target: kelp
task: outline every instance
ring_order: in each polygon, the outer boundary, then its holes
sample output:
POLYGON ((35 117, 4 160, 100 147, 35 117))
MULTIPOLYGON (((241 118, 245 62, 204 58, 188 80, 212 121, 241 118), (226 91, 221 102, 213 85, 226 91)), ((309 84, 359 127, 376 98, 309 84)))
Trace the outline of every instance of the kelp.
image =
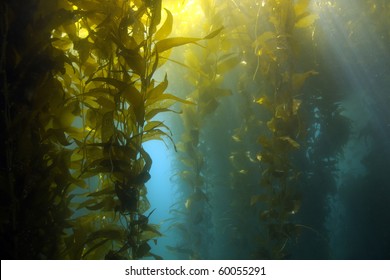
POLYGON ((208 1, 210 10, 203 10, 198 6, 191 9, 198 9, 205 18, 202 29, 207 35, 202 39, 211 39, 203 44, 204 48, 194 47, 187 47, 183 55, 181 65, 185 67, 186 74, 185 78, 186 86, 192 92, 185 97, 193 102, 195 106, 186 106, 182 108, 181 118, 183 125, 183 131, 178 146, 178 172, 176 178, 178 186, 178 191, 181 195, 180 203, 174 206, 176 221, 172 227, 180 233, 181 239, 173 246, 167 247, 171 252, 176 253, 180 258, 195 259, 207 259, 212 258, 213 254, 208 248, 213 237, 210 231, 213 227, 212 217, 213 207, 209 196, 213 193, 212 184, 208 172, 211 155, 205 152, 206 146, 205 140, 210 141, 205 132, 205 127, 219 106, 219 100, 232 94, 231 90, 222 86, 223 79, 217 78, 233 69, 238 62, 234 54, 228 54, 219 49, 220 43, 225 33, 225 28, 221 27, 210 33, 214 26, 222 26, 222 22, 217 14, 218 6, 212 1, 208 1))
POLYGON ((174 47, 209 39, 217 35, 221 30, 216 30, 202 38, 169 37, 172 29, 173 17, 169 10, 165 10, 167 17, 161 24, 162 1, 74 1, 56 1, 47 6, 37 1, 26 4, 2 3, 2 49, 1 64, 3 85, 1 102, 4 119, 1 126, 5 151, 1 178, 5 183, 2 191, 9 202, 3 205, 7 219, 2 220, 2 232, 14 234, 2 238, 5 256, 13 258, 31 258, 110 259, 160 257, 150 252, 148 242, 161 236, 157 226, 149 224, 149 216, 144 215, 150 207, 145 184, 149 179, 152 160, 142 146, 146 141, 172 139, 172 131, 162 122, 156 122, 153 118, 161 112, 173 111, 169 108, 176 102, 192 103, 165 92, 168 85, 167 75, 161 83, 154 79, 154 73, 162 64, 159 57, 174 47), (30 15, 25 20, 15 21, 15 14, 24 14, 28 10, 30 15), (36 37, 29 37, 28 32, 34 29, 36 37), (21 30, 27 30, 24 34, 14 37, 21 30), (34 210, 30 214, 26 212, 30 207, 34 210), (31 245, 25 245, 28 239, 31 245))

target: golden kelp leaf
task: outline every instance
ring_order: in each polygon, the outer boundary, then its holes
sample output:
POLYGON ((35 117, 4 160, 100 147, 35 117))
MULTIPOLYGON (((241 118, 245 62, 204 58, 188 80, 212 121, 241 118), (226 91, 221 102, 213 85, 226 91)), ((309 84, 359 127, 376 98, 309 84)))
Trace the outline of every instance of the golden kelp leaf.
POLYGON ((206 39, 210 39, 218 35, 219 33, 223 28, 223 27, 220 28, 212 32, 206 36, 202 38, 186 37, 180 37, 168 38, 158 41, 155 45, 156 48, 159 54, 165 51, 178 46, 185 45, 191 43, 195 43, 198 41, 206 39))
POLYGON ((289 119, 290 115, 290 111, 288 109, 286 104, 281 104, 277 106, 275 112, 275 117, 278 118, 282 119, 286 121, 289 119))
POLYGON ((147 132, 145 131, 150 131, 154 129, 157 129, 159 127, 164 127, 169 130, 169 129, 166 125, 165 126, 163 122, 159 121, 149 121, 144 127, 144 131, 147 132))
POLYGON ((292 138, 288 136, 283 136, 285 137, 279 137, 279 139, 283 141, 287 141, 291 146, 297 149, 298 149, 300 148, 300 144, 294 140, 292 138))
POLYGON ((159 129, 152 129, 154 130, 150 130, 144 133, 142 140, 143 144, 144 143, 151 140, 163 140, 164 137, 168 137, 169 138, 173 141, 170 135, 169 135, 165 132, 159 129))
POLYGON ((271 132, 276 132, 276 127, 275 118, 272 118, 271 120, 267 122, 267 126, 271 132))
POLYGON ((143 101, 142 96, 138 89, 137 89, 133 86, 126 86, 126 87, 121 93, 121 94, 129 104, 135 107, 140 106, 143 101))
POLYGON ((131 69, 137 74, 142 77, 145 73, 145 63, 143 57, 139 54, 137 50, 131 50, 123 48, 119 53, 125 60, 130 69, 131 69))
POLYGON ((167 75, 165 75, 164 81, 160 83, 156 86, 150 89, 146 94, 146 107, 148 104, 149 100, 157 99, 159 96, 163 94, 166 89, 168 85, 167 75))
POLYGON ((121 93, 123 97, 123 98, 132 106, 128 109, 133 111, 137 121, 137 123, 143 125, 144 121, 145 113, 145 109, 142 94, 133 86, 127 86, 121 93))
POLYGON ((261 105, 265 103, 266 99, 266 97, 263 97, 259 98, 259 99, 254 102, 257 103, 261 105))
POLYGON ((143 230, 140 236, 140 241, 147 241, 153 239, 155 239, 162 236, 162 234, 158 232, 148 230, 144 230, 144 232, 143 230))
POLYGON ((232 135, 232 137, 233 141, 237 142, 241 142, 241 139, 239 135, 235 134, 236 135, 232 135))
POLYGON ((196 189, 196 191, 187 199, 185 203, 185 206, 188 210, 191 207, 194 202, 203 201, 208 202, 208 198, 206 194, 201 190, 200 189, 196 189))
POLYGON ((118 240, 118 241, 122 240, 125 236, 126 232, 122 228, 118 226, 111 225, 106 228, 93 232, 90 234, 85 242, 86 244, 100 238, 106 238, 110 240, 118 240))
POLYGON ((221 61, 217 64, 217 73, 219 74, 223 74, 230 70, 240 63, 240 59, 237 55, 234 56, 229 58, 221 61))
POLYGON ((218 107, 219 106, 219 102, 213 97, 209 97, 211 98, 208 98, 200 104, 199 109, 200 107, 200 113, 201 117, 203 117, 214 112, 218 107))
POLYGON ((171 12, 168 9, 164 8, 167 14, 167 17, 164 23, 159 30, 155 33, 154 38, 157 41, 164 39, 169 36, 172 30, 173 21, 173 17, 171 12))
POLYGON ((266 46, 267 41, 276 38, 276 34, 272 32, 265 32, 258 36, 257 39, 253 42, 252 46, 257 49, 260 49, 258 48, 262 47, 266 46))
POLYGON ((294 97, 293 102, 293 108, 292 106, 293 114, 295 115, 297 114, 299 109, 302 102, 302 100, 296 99, 294 97))
POLYGON ((308 77, 319 74, 317 71, 312 70, 302 73, 294 73, 292 76, 292 88, 294 92, 298 92, 301 89, 305 82, 308 77))
POLYGON ((311 14, 309 15, 304 17, 298 20, 295 24, 295 28, 306 28, 312 25, 319 17, 319 16, 315 14, 311 14))
POLYGON ((218 29, 214 31, 207 35, 208 36, 203 37, 203 39, 211 39, 218 35, 224 28, 223 26, 218 29))
POLYGON ((54 38, 51 43, 53 47, 62 51, 67 51, 73 48, 73 41, 67 36, 59 38, 54 38))
POLYGON ((194 43, 202 39, 200 38, 178 37, 176 37, 172 38, 167 38, 157 42, 155 46, 159 54, 165 51, 178 46, 185 45, 190 43, 194 43))
POLYGON ((294 8, 295 16, 297 17, 301 15, 307 11, 310 1, 311 0, 297 0, 294 6, 294 8))
POLYGON ((187 199, 185 203, 186 210, 187 209, 189 209, 190 208, 192 204, 192 200, 191 199, 187 199))
POLYGON ((171 109, 165 108, 159 108, 155 109, 147 110, 145 116, 145 120, 148 121, 152 119, 155 116, 160 113, 166 112, 181 113, 176 111, 175 111, 171 109))
POLYGON ((152 100, 147 100, 145 105, 147 106, 151 105, 156 102, 164 100, 172 100, 185 104, 191 105, 195 105, 197 104, 188 100, 182 99, 171 94, 166 93, 159 96, 159 97, 152 100))
POLYGON ((96 101, 98 104, 102 106, 103 112, 114 111, 116 109, 116 105, 112 99, 113 98, 109 98, 101 96, 102 97, 97 98, 96 101))
MULTIPOLYGON (((95 78, 90 79, 85 83, 87 84, 92 81, 95 82, 102 82, 109 85, 113 86, 118 89, 120 90, 126 87, 127 85, 128 84, 120 80, 114 78, 106 77, 97 77, 95 78)), ((104 91, 104 89, 100 89, 98 90, 104 91)))
POLYGON ((82 39, 84 39, 88 37, 89 35, 89 31, 85 28, 80 28, 78 31, 78 32, 77 36, 82 39))

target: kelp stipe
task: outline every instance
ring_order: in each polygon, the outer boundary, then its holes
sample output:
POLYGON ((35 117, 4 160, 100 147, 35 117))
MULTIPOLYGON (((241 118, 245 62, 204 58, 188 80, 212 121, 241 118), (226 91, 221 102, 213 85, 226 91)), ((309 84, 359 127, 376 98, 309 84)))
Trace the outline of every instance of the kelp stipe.
MULTIPOLYGON (((215 175, 209 165, 212 155, 206 151, 212 140, 206 135, 205 126, 211 121, 215 121, 212 117, 218 107, 220 99, 232 94, 230 90, 222 87, 223 75, 234 67, 234 63, 227 64, 235 58, 234 54, 220 48, 226 29, 224 28, 219 36, 204 43, 204 48, 187 48, 184 54, 184 63, 187 67, 186 81, 191 91, 187 98, 195 102, 197 106, 188 106, 184 108, 182 113, 183 131, 178 147, 178 158, 180 162, 178 176, 178 191, 182 194, 183 198, 173 210, 179 220, 172 224, 170 228, 180 231, 182 239, 169 249, 178 255, 190 259, 210 259, 213 255, 212 249, 213 243, 213 213, 216 209, 212 205, 210 197, 213 192, 214 183, 212 179, 215 175)), ((223 26, 222 19, 218 14, 222 8, 211 1, 203 1, 198 8, 204 18, 202 28, 203 33, 208 33, 215 26, 223 26)))
MULTIPOLYGON (((304 141, 305 129, 299 111, 302 100, 300 96, 301 89, 308 77, 317 74, 313 69, 303 73, 297 73, 300 62, 297 53, 298 41, 296 29, 309 28, 314 22, 317 16, 310 13, 307 9, 309 1, 285 1, 267 1, 252 3, 252 8, 244 11, 251 14, 252 24, 242 25, 247 34, 241 42, 250 42, 246 44, 240 44, 245 59, 247 72, 241 78, 240 89, 243 93, 252 95, 245 98, 252 101, 252 107, 255 112, 261 108, 261 112, 257 114, 258 122, 252 117, 248 116, 242 126, 245 130, 237 128, 237 135, 233 136, 232 140, 237 142, 253 133, 249 130, 254 127, 261 133, 256 139, 261 148, 249 152, 248 162, 253 161, 259 163, 260 183, 257 189, 252 190, 252 195, 247 202, 255 211, 259 211, 258 235, 256 248, 253 252, 252 257, 277 259, 286 257, 289 242, 295 239, 300 230, 293 220, 300 207, 299 178, 301 173, 298 168, 293 162, 293 156, 301 146, 299 142, 304 141), (255 37, 251 37, 254 31, 255 37)), ((232 161, 237 156, 233 155, 232 161)))

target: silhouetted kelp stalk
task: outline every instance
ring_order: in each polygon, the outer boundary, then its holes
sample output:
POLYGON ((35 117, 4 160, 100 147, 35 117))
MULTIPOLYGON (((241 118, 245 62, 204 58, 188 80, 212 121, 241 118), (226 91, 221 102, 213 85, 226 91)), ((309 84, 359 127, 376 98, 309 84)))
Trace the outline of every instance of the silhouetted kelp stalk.
MULTIPOLYGON (((304 128, 299 115, 299 109, 302 101, 299 97, 301 89, 308 77, 317 73, 313 70, 302 73, 295 72, 300 58, 297 54, 298 41, 296 29, 308 28, 314 23, 317 16, 307 11, 309 1, 285 1, 261 1, 242 6, 253 9, 245 9, 245 13, 251 13, 255 22, 243 25, 251 39, 250 44, 242 44, 242 52, 246 57, 248 71, 245 75, 252 77, 257 84, 258 89, 255 93, 247 78, 242 80, 243 84, 248 83, 246 93, 254 92, 248 98, 254 99, 254 105, 260 105, 268 110, 268 117, 261 115, 261 122, 252 122, 261 133, 258 138, 258 142, 261 146, 261 151, 254 157, 248 158, 259 162, 261 170, 261 179, 259 187, 247 203, 259 210, 260 223, 257 248, 252 257, 277 259, 286 257, 286 244, 299 235, 299 228, 293 221, 293 217, 300 209, 300 198, 298 180, 300 173, 293 163, 293 154, 300 149, 299 138, 304 136, 304 128)), ((233 141, 238 141, 247 134, 234 136, 233 141)), ((243 126, 249 129, 252 126, 243 126)))
POLYGON ((59 82, 55 79, 55 75, 64 71, 64 65, 68 60, 62 51, 51 46, 51 31, 61 25, 72 20, 72 14, 58 7, 55 1, 36 1, 2 1, 0 5, 0 30, 1 42, 0 65, 1 92, 0 99, 2 117, 0 123, 0 140, 3 148, 0 153, 1 209, 2 214, 0 227, 1 251, 2 259, 54 259, 61 258, 62 234, 72 213, 69 207, 70 198, 67 194, 71 188, 70 184, 79 182, 69 172, 71 149, 61 117, 65 110, 62 106, 67 96, 59 82))
MULTIPOLYGON (((187 69, 186 80, 188 84, 194 91, 186 97, 196 103, 196 106, 187 106, 182 109, 183 132, 180 141, 177 146, 179 152, 178 156, 181 163, 178 174, 179 191, 184 199, 171 210, 177 217, 170 228, 177 229, 181 236, 181 240, 174 246, 170 246, 169 250, 175 253, 180 257, 184 256, 189 259, 210 259, 209 249, 212 245, 213 236, 212 231, 212 213, 210 201, 210 196, 212 183, 208 171, 208 163, 210 155, 205 151, 208 146, 207 141, 212 140, 203 134, 205 124, 218 107, 218 100, 225 96, 231 95, 231 91, 220 86, 223 79, 222 74, 234 66, 232 62, 232 54, 227 55, 220 50, 220 41, 225 31, 218 38, 205 42, 204 48, 187 48, 184 54, 184 63, 187 69)), ((210 32, 214 26, 222 26, 222 18, 216 15, 220 8, 211 1, 203 1, 198 9, 202 10, 202 28, 204 33, 210 32)))

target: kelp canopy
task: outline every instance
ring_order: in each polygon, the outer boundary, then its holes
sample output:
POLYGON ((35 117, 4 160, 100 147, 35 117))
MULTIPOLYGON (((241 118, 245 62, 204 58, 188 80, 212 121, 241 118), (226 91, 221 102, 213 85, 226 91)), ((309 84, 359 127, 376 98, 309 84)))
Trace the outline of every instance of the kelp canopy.
MULTIPOLYGON (((365 253, 331 253, 337 238, 346 238, 350 232, 333 226, 341 217, 334 218, 343 204, 345 218, 351 228, 358 227, 358 215, 368 222, 373 213, 352 211, 360 197, 350 195, 356 191, 365 195, 374 181, 383 197, 390 197, 383 169, 390 160, 382 126, 390 119, 383 107, 365 107, 376 117, 383 117, 373 125, 363 126, 364 119, 353 114, 348 107, 359 104, 348 97, 346 84, 360 79, 347 76, 352 72, 364 79, 381 61, 364 55, 363 39, 369 20, 377 20, 369 26, 371 37, 378 36, 377 50, 383 53, 390 38, 388 30, 390 5, 384 1, 354 1, 360 9, 351 9, 347 1, 273 0, 220 1, 216 0, 183 1, 145 0, 34 0, 26 2, 5 0, 1 4, 1 96, 0 140, 2 145, 0 166, 1 198, 1 253, 3 259, 163 259, 155 250, 160 236, 177 236, 166 248, 175 259, 301 259, 358 258, 365 253), (170 182, 177 187, 178 201, 171 207, 165 230, 149 221, 155 215, 163 215, 147 200, 152 166, 159 160, 145 150, 145 142, 160 140, 173 150, 174 172, 170 182), (337 175, 349 172, 343 155, 351 155, 354 146, 364 147, 366 152, 362 157, 366 172, 345 177, 337 175), (357 61, 349 57, 338 66, 341 47, 361 55, 357 61), (340 34, 343 40, 337 47, 328 34, 340 34), (334 27, 330 24, 345 25, 346 34, 334 27), (176 113, 174 122, 163 113, 176 113), (380 162, 374 158, 377 152, 384 155, 380 162), (361 73, 346 66, 353 61, 355 66, 361 73)), ((387 200, 372 195, 370 202, 378 216, 385 218, 387 200)), ((390 230, 375 221, 372 227, 389 237, 390 230)), ((380 98, 369 100, 371 105, 381 98, 384 104, 390 105, 390 97, 380 92, 380 98)), ((377 84, 370 80, 370 87, 378 89, 383 79, 374 75, 377 84)), ((387 258, 385 252, 378 248, 372 258, 387 258)), ((159 186, 163 198, 169 186, 159 186)))

